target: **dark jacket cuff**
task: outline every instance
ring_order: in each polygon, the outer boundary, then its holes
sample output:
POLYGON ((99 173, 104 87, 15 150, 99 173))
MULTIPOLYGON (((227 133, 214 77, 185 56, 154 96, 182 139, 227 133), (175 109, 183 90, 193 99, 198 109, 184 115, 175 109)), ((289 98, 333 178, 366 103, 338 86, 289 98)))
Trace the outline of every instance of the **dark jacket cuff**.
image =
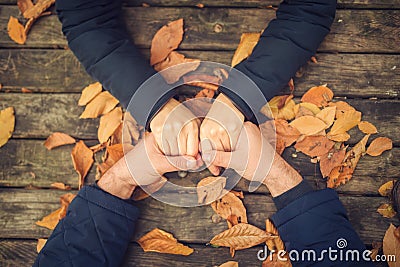
POLYGON ((292 202, 313 191, 313 189, 309 183, 305 180, 303 179, 299 184, 286 192, 278 196, 273 198, 273 200, 277 208, 277 210, 280 210, 287 206, 292 202))

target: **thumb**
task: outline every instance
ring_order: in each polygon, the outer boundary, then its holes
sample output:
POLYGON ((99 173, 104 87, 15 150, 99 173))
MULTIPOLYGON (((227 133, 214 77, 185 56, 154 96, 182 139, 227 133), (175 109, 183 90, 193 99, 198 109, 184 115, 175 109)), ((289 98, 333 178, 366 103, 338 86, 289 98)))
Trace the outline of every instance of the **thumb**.
POLYGON ((228 168, 230 164, 232 153, 233 152, 227 152, 221 151, 213 150, 211 151, 207 151, 202 154, 202 157, 205 163, 208 164, 212 164, 219 167, 228 168))
POLYGON ((185 170, 195 169, 197 168, 199 164, 199 160, 196 160, 196 158, 191 156, 163 156, 161 160, 162 161, 160 165, 160 171, 163 173, 176 171, 185 170))

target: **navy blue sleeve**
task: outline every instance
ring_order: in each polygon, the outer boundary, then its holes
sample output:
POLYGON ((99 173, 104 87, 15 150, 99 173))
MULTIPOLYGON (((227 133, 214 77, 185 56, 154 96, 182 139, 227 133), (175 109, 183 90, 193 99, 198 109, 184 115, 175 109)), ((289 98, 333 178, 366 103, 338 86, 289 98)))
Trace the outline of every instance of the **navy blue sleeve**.
POLYGON ((374 266, 372 262, 368 261, 369 257, 369 253, 366 249, 363 243, 353 228, 348 219, 346 211, 338 197, 336 191, 329 189, 325 189, 308 193, 297 199, 292 202, 272 216, 272 220, 285 244, 286 249, 295 260, 292 261, 293 266, 374 266))
POLYGON ((47 241, 45 245, 37 257, 34 266, 120 266, 127 248, 135 229, 135 223, 139 214, 138 208, 129 203, 103 191, 99 188, 94 186, 85 186, 79 192, 69 206, 66 217, 60 221, 47 241))
MULTIPOLYGON (((238 64, 235 68, 249 77, 259 88, 264 96, 268 100, 277 94, 289 81, 295 74, 297 70, 309 60, 311 56, 315 55, 317 49, 324 38, 329 32, 335 16, 336 8, 336 0, 285 0, 280 5, 276 13, 276 19, 272 20, 262 34, 250 57, 238 64)), ((257 114, 266 101, 255 97, 249 107, 243 100, 243 96, 248 95, 248 88, 237 88, 233 91, 223 87, 221 89, 238 107, 248 119, 252 117, 252 114, 257 114)))
MULTIPOLYGON (((126 28, 123 22, 121 10, 122 0, 56 0, 56 8, 59 18, 62 23, 62 30, 67 39, 69 47, 84 67, 90 76, 101 83, 103 87, 118 99, 126 109, 132 96, 144 81, 156 73, 130 39, 127 33, 126 28)), ((165 91, 165 86, 154 87, 151 92, 147 92, 146 98, 147 106, 142 107, 143 112, 137 112, 133 115, 140 125, 146 125, 151 117, 172 97, 175 92, 171 91, 166 94, 165 91), (146 116, 150 111, 150 117, 146 116)))

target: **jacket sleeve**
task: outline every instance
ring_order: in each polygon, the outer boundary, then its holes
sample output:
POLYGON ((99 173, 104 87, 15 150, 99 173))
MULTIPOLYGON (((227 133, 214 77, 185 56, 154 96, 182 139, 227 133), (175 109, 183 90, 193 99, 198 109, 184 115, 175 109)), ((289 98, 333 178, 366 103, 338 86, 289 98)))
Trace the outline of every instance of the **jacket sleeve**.
POLYGON ((129 203, 103 191, 99 188, 95 186, 85 186, 79 192, 69 206, 66 217, 60 221, 47 241, 44 247, 37 257, 34 266, 119 266, 123 258, 134 231, 135 227, 135 223, 139 214, 138 208, 129 203))
POLYGON ((271 219, 277 228, 280 235, 285 244, 286 249, 293 258, 292 261, 293 266, 375 266, 369 260, 369 253, 366 249, 363 243, 353 228, 348 219, 346 211, 339 199, 337 193, 331 189, 323 189, 325 190, 314 191, 303 196, 295 200, 273 215, 271 219), (313 252, 315 252, 315 258, 314 258, 313 252))
MULTIPOLYGON (((330 30, 330 27, 334 19, 336 10, 336 0, 284 0, 280 5, 276 13, 276 19, 272 20, 262 34, 250 57, 238 64, 235 68, 249 77, 258 87, 262 91, 262 95, 268 100, 278 93, 289 81, 295 74, 297 70, 309 60, 311 56, 315 55, 318 47, 330 30)), ((248 119, 252 118, 252 114, 257 114, 261 108, 266 102, 258 97, 249 97, 252 101, 246 104, 244 100, 249 93, 248 86, 231 89, 222 86, 221 90, 232 100, 248 119)), ((229 78, 226 83, 229 84, 229 78)))
MULTIPOLYGON (((62 30, 67 39, 69 47, 84 67, 90 76, 101 83, 105 89, 118 99, 126 109, 132 96, 143 83, 146 80, 156 73, 132 42, 129 37, 122 19, 122 0, 56 0, 56 8, 59 18, 62 23, 62 30)), ((148 118, 153 116, 168 100, 176 92, 172 91, 166 93, 165 89, 166 83, 164 85, 152 88, 152 91, 147 93, 146 98, 147 105, 141 107, 142 111, 132 114, 140 125, 144 125, 148 122, 148 118)))

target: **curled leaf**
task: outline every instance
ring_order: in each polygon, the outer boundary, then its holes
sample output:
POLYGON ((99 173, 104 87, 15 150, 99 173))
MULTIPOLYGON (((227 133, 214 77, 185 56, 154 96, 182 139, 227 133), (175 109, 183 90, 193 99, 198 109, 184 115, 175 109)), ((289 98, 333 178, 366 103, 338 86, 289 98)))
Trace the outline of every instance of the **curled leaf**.
POLYGON ((371 123, 366 121, 361 121, 358 125, 359 130, 366 134, 374 134, 378 132, 376 127, 371 123))
POLYGON ((99 94, 101 93, 102 89, 102 85, 98 82, 94 83, 93 83, 84 88, 81 95, 79 100, 78 103, 79 106, 84 106, 88 104, 94 98, 99 94))
POLYGON ((15 120, 14 109, 13 107, 9 107, 3 110, 0 110, 0 147, 1 147, 8 142, 8 141, 11 137, 14 130, 15 124, 15 120))
POLYGON ((366 153, 371 156, 377 156, 381 155, 384 151, 392 149, 393 146, 392 141, 392 140, 386 137, 378 137, 372 141, 367 150, 366 153))
POLYGON ((328 104, 332 99, 334 94, 333 93, 328 87, 324 86, 316 86, 318 87, 313 87, 311 88, 302 96, 301 101, 304 102, 312 103, 319 107, 327 106, 328 104))
POLYGON ((88 148, 82 140, 77 143, 76 144, 71 153, 72 158, 74 167, 79 176, 79 187, 80 189, 83 185, 84 179, 89 171, 94 161, 93 156, 94 154, 92 150, 88 148))
POLYGON ((86 118, 96 118, 99 116, 107 113, 114 109, 114 108, 119 102, 117 99, 112 96, 109 92, 105 91, 99 94, 92 99, 86 106, 84 111, 81 115, 80 117, 81 119, 86 118))
POLYGON ((247 223, 247 220, 246 209, 243 204, 241 200, 233 193, 231 192, 226 193, 221 199, 216 200, 215 202, 211 203, 211 206, 216 213, 220 216, 226 220, 229 216, 234 215, 237 217, 239 222, 243 223, 247 223))
POLYGON ((102 143, 106 142, 115 131, 121 123, 122 121, 122 111, 121 107, 118 107, 106 114, 101 117, 100 120, 98 131, 98 139, 100 143, 102 143))
POLYGON ((35 5, 32 7, 26 10, 23 14, 24 18, 29 19, 36 19, 40 17, 44 11, 54 4, 55 2, 55 0, 39 0, 41 1, 37 1, 35 5))
POLYGON ((325 123, 321 120, 315 117, 311 116, 303 116, 294 120, 289 124, 294 127, 302 134, 307 136, 316 134, 322 131, 327 127, 325 123))
POLYGON ((53 148, 69 144, 73 144, 77 141, 75 139, 67 134, 59 132, 55 132, 48 137, 44 143, 44 146, 49 150, 53 149, 53 148))
POLYGON ((224 190, 224 188, 226 184, 226 178, 224 177, 220 177, 208 176, 210 177, 203 178, 197 185, 196 191, 197 189, 198 203, 201 204, 208 204, 212 202, 213 202, 219 198, 224 190))
POLYGON ((57 183, 52 183, 50 186, 53 188, 61 190, 71 190, 71 186, 65 185, 66 184, 59 182, 55 182, 57 183))
POLYGON ((231 66, 233 67, 238 64, 242 61, 250 56, 259 39, 261 35, 261 33, 243 33, 240 38, 240 42, 235 52, 231 62, 231 66))

